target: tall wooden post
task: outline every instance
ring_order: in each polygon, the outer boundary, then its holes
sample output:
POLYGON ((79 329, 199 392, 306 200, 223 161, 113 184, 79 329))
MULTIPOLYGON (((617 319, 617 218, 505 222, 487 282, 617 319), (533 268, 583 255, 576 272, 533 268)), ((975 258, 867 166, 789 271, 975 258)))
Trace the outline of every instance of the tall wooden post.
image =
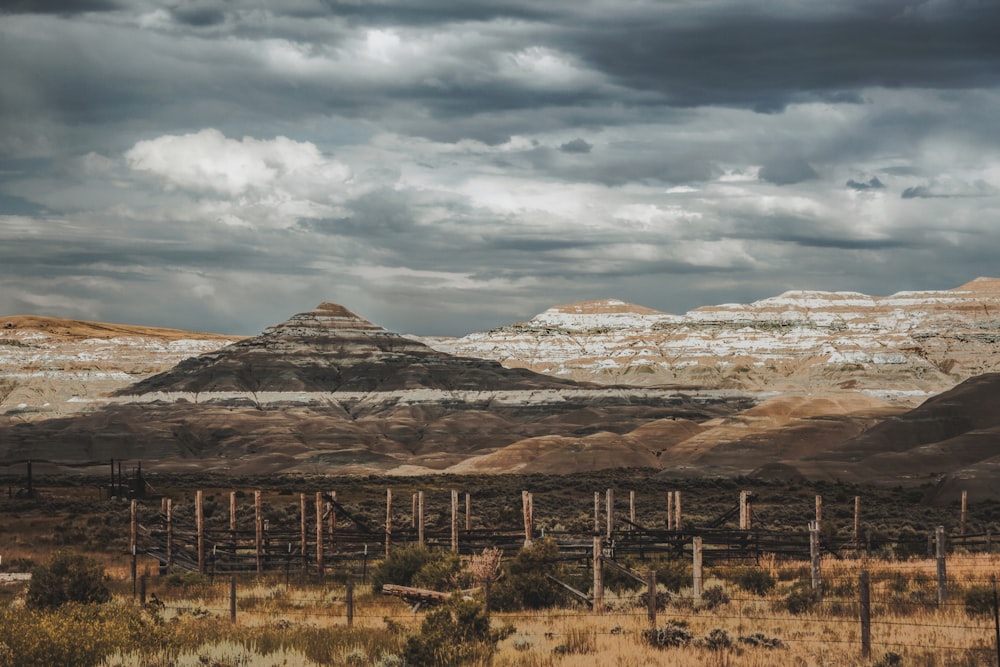
POLYGON ((693 597, 700 600, 703 592, 702 548, 703 548, 701 536, 695 536, 692 543, 693 549, 693 597))
POLYGON ((262 496, 260 490, 254 490, 255 519, 255 541, 256 563, 257 572, 262 573, 264 568, 263 553, 263 527, 262 504, 262 496))
POLYGON ((817 524, 821 533, 823 528, 822 519, 823 501, 821 495, 815 495, 815 521, 817 524))
POLYGON ((739 497, 739 529, 745 531, 750 529, 749 493, 747 490, 741 490, 739 497))
POLYGON ((811 582, 812 590, 817 591, 821 590, 820 550, 820 536, 817 522, 814 521, 809 524, 810 537, 811 577, 811 582))
POLYGON ((674 520, 674 530, 678 531, 682 530, 682 525, 683 527, 682 518, 681 491, 674 491, 674 511, 675 515, 674 520))
POLYGON ((861 636, 861 643, 862 657, 866 658, 870 657, 871 649, 871 614, 870 591, 870 579, 868 571, 861 571, 859 574, 859 592, 861 636))
POLYGON ((655 627, 657 614, 656 585, 656 570, 650 567, 647 572, 647 616, 650 623, 651 627, 655 627))
POLYGON ((392 492, 391 488, 387 488, 386 493, 386 510, 385 533, 385 557, 388 558, 390 554, 391 546, 392 524, 392 492))
POLYGON ((236 492, 232 490, 229 495, 229 521, 230 543, 230 549, 235 558, 237 551, 237 536, 236 532, 237 528, 237 513, 236 492))
POLYGON ((173 530, 172 507, 172 499, 168 498, 166 500, 166 549, 166 566, 168 571, 173 567, 173 530))
POLYGON ((854 512, 853 535, 852 540, 859 550, 861 546, 861 496, 855 496, 854 501, 854 512))
POLYGON ((130 531, 129 552, 134 554, 136 552, 137 544, 137 502, 134 498, 130 503, 130 531))
POLYGON ((417 527, 418 501, 418 493, 413 493, 412 498, 411 528, 416 529, 417 527))
POLYGON ((629 501, 630 521, 632 525, 630 525, 629 530, 632 530, 633 526, 636 522, 636 498, 634 490, 630 490, 629 495, 629 501))
POLYGON ((324 501, 322 492, 315 492, 315 499, 316 527, 316 550, 317 572, 318 576, 322 577, 325 573, 324 562, 323 527, 323 517, 324 501))
POLYGON ((465 494, 465 528, 466 532, 471 531, 471 495, 468 491, 465 494))
POLYGON ((425 543, 425 515, 424 492, 420 491, 417 495, 417 508, 418 530, 418 544, 423 547, 425 543))
POLYGON ((675 530, 674 521, 674 491, 668 491, 667 496, 667 530, 675 530))
POLYGON ((525 547, 531 546, 533 538, 533 498, 531 493, 526 490, 522 492, 522 508, 524 531, 525 538, 524 543, 525 547))
POLYGON ((599 614, 604 613, 603 557, 601 536, 594 536, 593 545, 593 578, 592 605, 594 613, 599 614))
POLYGON ((961 497, 961 504, 960 527, 960 534, 964 536, 967 531, 967 491, 963 489, 961 497))
POLYGON ((305 493, 300 493, 300 549, 302 564, 301 563, 302 574, 305 575, 308 570, 308 555, 307 532, 307 506, 305 493))
POLYGON ((205 534, 204 517, 203 490, 196 491, 196 520, 197 542, 197 556, 199 573, 204 574, 206 570, 204 559, 205 534))
POLYGON ((936 530, 936 548, 937 570, 937 582, 938 604, 941 605, 945 604, 947 597, 946 549, 945 540, 945 532, 943 526, 938 526, 936 530))
POLYGON ((458 553, 459 549, 458 538, 458 517, 459 495, 457 490, 451 490, 451 551, 454 553, 458 553))
POLYGON ((612 539, 614 530, 614 490, 610 488, 606 490, 606 537, 609 541, 612 539))

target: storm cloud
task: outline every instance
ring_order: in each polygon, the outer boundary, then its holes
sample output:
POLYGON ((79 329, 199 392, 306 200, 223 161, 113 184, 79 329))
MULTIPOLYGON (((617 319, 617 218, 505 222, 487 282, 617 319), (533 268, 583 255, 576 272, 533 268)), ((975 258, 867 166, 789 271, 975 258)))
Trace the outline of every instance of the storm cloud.
POLYGON ((468 2, 295 0, 277 6, 257 0, 181 0, 164 5, 143 0, 23 0, 3 6, 0 35, 0 310, 249 334, 323 300, 337 301, 389 328, 423 334, 456 334, 522 320, 553 304, 612 296, 674 313, 720 301, 753 300, 796 288, 890 293, 897 290, 953 287, 995 271, 1000 232, 993 223, 1000 203, 1000 138, 994 128, 1000 105, 1000 4, 973 0, 851 0, 841 3, 716 0, 659 2, 472 0, 468 2))

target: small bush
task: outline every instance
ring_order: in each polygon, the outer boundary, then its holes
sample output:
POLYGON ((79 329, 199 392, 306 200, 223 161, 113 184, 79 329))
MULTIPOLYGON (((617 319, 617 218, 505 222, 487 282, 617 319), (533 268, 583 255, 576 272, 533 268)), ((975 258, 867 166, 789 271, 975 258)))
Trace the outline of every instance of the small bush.
POLYGON ((820 601, 820 596, 818 591, 813 590, 810 583, 806 582, 797 582, 789 592, 783 601, 783 605, 791 614, 801 614, 811 611, 820 601))
POLYGON ((106 583, 108 579, 102 566, 91 558, 67 552, 58 552, 48 565, 35 566, 25 601, 30 608, 41 609, 58 607, 69 602, 85 604, 103 603, 109 601, 111 596, 106 583))
POLYGON ((371 576, 371 584, 374 592, 380 593, 384 584, 393 584, 405 586, 411 586, 415 575, 432 559, 432 554, 425 546, 415 545, 409 545, 392 550, 387 558, 374 567, 371 576))
POLYGON ((966 591, 963 598, 965 610, 968 616, 972 618, 979 616, 992 616, 994 605, 994 595, 992 587, 980 586, 973 586, 966 591))
POLYGON ((505 611, 514 611, 524 609, 540 609, 554 606, 566 602, 566 595, 560 587, 548 579, 547 575, 560 577, 562 572, 557 543, 550 539, 535 541, 531 546, 520 549, 513 559, 506 561, 504 569, 504 575, 497 583, 491 595, 491 607, 505 611))
POLYGON ((783 648, 784 644, 777 638, 770 638, 760 632, 738 637, 739 643, 744 644, 748 646, 755 647, 772 649, 783 648))
POLYGON ((713 586, 706 589, 702 595, 702 606, 706 609, 713 610, 730 603, 730 597, 726 591, 720 586, 713 586))
POLYGON ((733 640, 725 629, 715 628, 703 639, 698 644, 707 649, 717 651, 733 647, 733 640))
POLYGON ((773 590, 777 583, 775 578, 768 569, 757 567, 747 567, 738 569, 733 578, 733 582, 742 590, 753 594, 762 596, 773 590))
POLYGON ((514 629, 508 627, 497 631, 491 630, 488 616, 480 603, 454 596, 445 604, 433 610, 425 617, 419 633, 408 638, 403 654, 406 665, 414 667, 450 667, 476 662, 487 662, 496 650, 496 644, 514 629))
POLYGON ((681 647, 690 644, 692 640, 692 636, 685 623, 670 622, 661 627, 647 629, 642 632, 642 636, 646 643, 654 647, 659 648, 681 647))

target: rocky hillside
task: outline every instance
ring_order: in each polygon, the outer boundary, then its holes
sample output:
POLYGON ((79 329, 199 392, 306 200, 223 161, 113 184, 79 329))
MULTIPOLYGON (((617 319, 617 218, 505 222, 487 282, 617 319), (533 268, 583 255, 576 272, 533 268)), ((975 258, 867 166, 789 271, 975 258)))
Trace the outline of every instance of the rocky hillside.
POLYGON ((20 421, 48 417, 74 411, 81 406, 80 399, 113 391, 155 373, 165 371, 186 358, 227 345, 239 338, 169 329, 143 327, 30 316, 0 316, 0 421, 3 417, 20 421))
POLYGON ((968 378, 1000 369, 1000 279, 980 278, 958 288, 943 291, 903 292, 884 297, 844 292, 793 291, 752 303, 701 307, 680 317, 611 299, 550 308, 529 321, 455 339, 428 339, 433 348, 450 353, 498 360, 506 366, 525 368, 555 376, 596 382, 641 385, 679 385, 759 391, 801 392, 852 389, 911 406, 968 378))

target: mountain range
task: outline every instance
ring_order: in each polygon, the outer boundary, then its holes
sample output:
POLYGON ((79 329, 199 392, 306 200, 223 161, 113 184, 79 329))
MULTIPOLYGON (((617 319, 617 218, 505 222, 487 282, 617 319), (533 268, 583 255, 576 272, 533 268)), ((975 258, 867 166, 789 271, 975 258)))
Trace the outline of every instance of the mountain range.
POLYGON ((616 467, 655 467, 669 475, 795 477, 937 484, 942 495, 973 487, 981 494, 1000 496, 1000 417, 994 417, 999 375, 1000 279, 978 279, 957 289, 873 297, 851 293, 791 292, 751 304, 709 307, 674 316, 614 300, 555 307, 526 322, 458 339, 418 339, 389 332, 337 304, 325 303, 246 339, 112 325, 10 317, 0 319, 0 467, 32 459, 58 469, 106 465, 108 458, 140 459, 151 469, 220 471, 235 474, 273 473, 568 472, 616 467), (24 382, 41 376, 55 388, 62 372, 86 391, 56 407, 25 403, 40 391, 25 391, 24 382))

